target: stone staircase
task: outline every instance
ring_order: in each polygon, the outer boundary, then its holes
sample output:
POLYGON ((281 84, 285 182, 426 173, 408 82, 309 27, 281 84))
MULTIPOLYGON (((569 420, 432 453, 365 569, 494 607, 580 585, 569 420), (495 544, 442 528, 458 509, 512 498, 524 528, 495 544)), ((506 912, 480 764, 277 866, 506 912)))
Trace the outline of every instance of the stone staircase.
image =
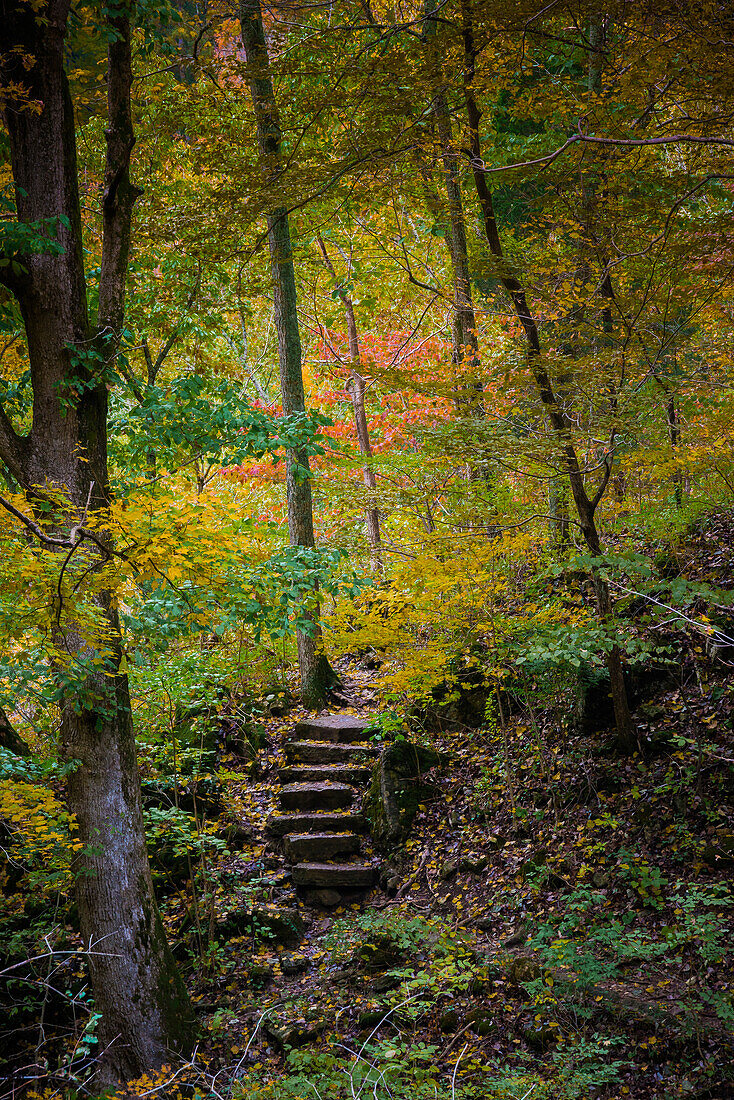
POLYGON ((267 830, 271 836, 282 838, 283 850, 295 885, 306 899, 330 906, 360 894, 374 885, 380 867, 365 858, 363 837, 367 830, 367 821, 355 807, 358 788, 364 788, 369 780, 371 765, 380 750, 365 740, 366 722, 352 716, 336 714, 302 721, 295 726, 294 738, 285 745, 287 765, 279 770, 279 780, 283 785, 279 796, 280 812, 269 819, 267 830))

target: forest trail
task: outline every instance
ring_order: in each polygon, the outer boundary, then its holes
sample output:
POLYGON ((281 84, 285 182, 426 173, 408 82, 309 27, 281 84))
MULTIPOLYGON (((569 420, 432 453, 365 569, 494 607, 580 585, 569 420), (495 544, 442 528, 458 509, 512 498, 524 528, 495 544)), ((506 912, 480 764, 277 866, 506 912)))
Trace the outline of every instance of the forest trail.
POLYGON ((295 885, 308 900, 326 906, 336 906, 346 899, 352 900, 375 884, 380 865, 373 859, 365 858, 363 837, 367 829, 367 821, 355 805, 359 789, 368 783, 372 764, 380 750, 367 740, 368 721, 345 714, 332 714, 299 721, 285 747, 287 764, 279 769, 278 778, 283 785, 279 795, 280 813, 270 816, 267 828, 269 835, 283 838, 283 851, 295 885))

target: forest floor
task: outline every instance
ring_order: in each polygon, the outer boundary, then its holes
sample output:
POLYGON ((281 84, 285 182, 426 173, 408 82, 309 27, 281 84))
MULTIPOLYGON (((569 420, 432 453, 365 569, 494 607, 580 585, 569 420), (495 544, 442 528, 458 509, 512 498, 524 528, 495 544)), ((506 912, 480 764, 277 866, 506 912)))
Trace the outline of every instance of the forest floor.
MULTIPOLYGON (((284 746, 304 711, 272 699, 256 755, 221 754, 216 778, 222 786, 221 817, 201 830, 228 843, 208 850, 191 882, 160 891, 163 917, 202 1022, 202 1037, 191 1063, 123 1095, 262 1100, 389 1100, 565 1100, 722 1099, 734 1097, 734 1003, 731 881, 734 868, 734 648, 710 653, 700 632, 678 632, 675 673, 652 683, 636 714, 644 752, 625 756, 615 751, 609 729, 580 733, 559 707, 527 707, 475 729, 449 722, 407 723, 406 734, 441 751, 441 763, 423 779, 418 810, 408 840, 391 853, 365 853, 383 862, 379 885, 362 899, 330 909, 306 904, 294 891, 282 852, 264 828, 279 801, 278 769, 285 761, 284 746), (302 933, 291 938, 270 916, 297 910, 302 933)), ((726 585, 734 578, 733 519, 726 516, 689 541, 680 566, 687 577, 726 585)), ((349 704, 332 708, 363 717, 378 716, 377 673, 357 657, 339 666, 349 704)))
MULTIPOLYGON (((657 686, 637 711, 645 755, 619 756, 605 732, 571 733, 555 711, 515 713, 505 724, 419 734, 442 752, 443 763, 428 776, 409 840, 385 860, 381 884, 361 902, 327 911, 295 899, 281 855, 262 827, 278 801, 277 769, 300 709, 266 721, 266 739, 255 764, 223 760, 231 817, 240 824, 241 851, 210 871, 213 926, 230 934, 211 937, 195 980, 195 1001, 208 1026, 200 1052, 210 1094, 282 1098, 378 1097, 651 1098, 688 1097, 711 1100, 734 1096, 731 876, 734 863, 734 700, 728 662, 708 656, 703 642, 694 637, 673 677, 657 686), (263 929, 238 934, 236 914, 255 901, 299 907, 306 928, 302 944, 283 944, 263 929)), ((687 547, 686 574, 734 576, 727 523, 687 547)), ((374 675, 354 662, 342 669, 355 714, 368 715, 376 706, 374 675)), ((190 917, 191 898, 182 896, 165 902, 166 920, 174 937, 190 917)))

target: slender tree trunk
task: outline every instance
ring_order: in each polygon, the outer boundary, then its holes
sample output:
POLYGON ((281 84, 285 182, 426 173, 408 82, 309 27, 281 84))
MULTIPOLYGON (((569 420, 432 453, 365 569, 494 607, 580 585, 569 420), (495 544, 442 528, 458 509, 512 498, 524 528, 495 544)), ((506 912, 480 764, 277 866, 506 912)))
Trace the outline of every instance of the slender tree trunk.
MULTIPOLYGON (((465 55, 465 73, 464 92, 469 130, 470 150, 473 173, 489 249, 497 261, 500 279, 510 297, 516 314, 525 332, 528 360, 540 401, 548 418, 576 508, 583 537, 591 554, 597 556, 601 554, 601 545, 595 521, 596 509, 607 487, 612 469, 612 454, 611 447, 604 464, 605 468, 596 492, 590 497, 585 487, 583 471, 573 442, 572 426, 564 407, 558 398, 542 356, 538 325, 528 305, 526 293, 516 274, 507 263, 498 229, 492 197, 483 168, 479 127, 481 116, 472 88, 476 55, 473 33, 471 0, 462 0, 462 25, 465 55)), ((606 663, 610 678, 618 741, 629 752, 639 747, 635 724, 631 714, 625 685, 621 650, 615 644, 607 654, 606 663)), ((595 571, 593 577, 598 612, 601 620, 611 626, 613 607, 608 586, 595 571)))
MULTIPOLYGON (((668 395, 666 403, 666 420, 669 440, 673 456, 677 459, 681 440, 680 424, 674 392, 668 395)), ((683 477, 680 469, 676 469, 673 474, 674 495, 677 507, 681 510, 683 503, 683 477)))
MULTIPOLYGON (((366 381, 359 371, 361 361, 358 331, 352 298, 341 286, 337 292, 345 308, 350 358, 350 377, 345 387, 352 401, 354 414, 356 436, 359 448, 366 461, 363 466, 363 480, 368 492, 374 497, 376 489, 376 479, 372 460, 373 456, 365 410, 365 395, 366 381)), ((366 527, 374 564, 377 571, 382 572, 383 564, 380 549, 381 538, 380 534, 379 511, 376 505, 369 505, 365 511, 366 527)), ((319 233, 317 239, 324 263, 332 278, 336 281, 336 273, 321 236, 319 233)))
POLYGON ((454 366, 458 373, 457 407, 469 415, 483 415, 483 396, 480 378, 481 367, 475 310, 472 298, 466 232, 458 164, 458 154, 454 147, 450 116, 445 92, 441 91, 435 97, 432 110, 440 145, 447 205, 448 224, 446 228, 446 238, 452 265, 453 279, 452 341, 454 366))
MULTIPOLYGON (((1 277, 18 301, 27 335, 33 390, 33 421, 30 433, 21 438, 0 408, 0 457, 31 500, 42 498, 49 487, 65 493, 69 508, 53 520, 59 530, 70 524, 77 540, 71 553, 80 553, 88 507, 103 517, 110 501, 107 467, 107 371, 116 358, 122 325, 132 209, 137 193, 129 179, 129 160, 134 141, 130 109, 132 5, 122 4, 109 16, 107 157, 102 205, 104 230, 97 325, 88 322, 73 113, 63 59, 69 0, 50 0, 40 20, 31 6, 0 0, 0 43, 4 57, 31 57, 33 65, 12 61, 3 67, 1 80, 9 87, 6 109, 19 221, 28 225, 49 218, 49 235, 61 241, 63 252, 37 252, 24 257, 20 276, 4 266, 1 277), (28 111, 18 84, 42 109, 28 111)), ((57 654, 55 665, 62 718, 62 746, 67 759, 79 762, 68 781, 68 805, 78 824, 83 849, 75 865, 75 888, 83 940, 90 951, 89 966, 96 1008, 100 1011, 101 1077, 126 1080, 157 1069, 177 1051, 187 1051, 193 1039, 193 1018, 188 999, 167 944, 154 897, 145 845, 139 777, 114 593, 102 589, 92 597, 99 625, 94 637, 82 630, 64 604, 60 577, 55 636, 57 654)), ((109 536, 95 527, 97 540, 87 552, 92 573, 112 554, 109 536)))
MULTIPOLYGON (((353 365, 347 387, 353 405, 356 434, 360 451, 366 460, 363 466, 363 478, 366 489, 374 496, 376 489, 376 479, 372 460, 373 454, 370 442, 365 407, 365 397, 366 383, 364 378, 353 365)), ((366 526, 374 563, 379 572, 383 567, 380 547, 381 539, 378 507, 371 505, 366 510, 366 526)), ((359 364, 359 347, 355 316, 352 302, 349 298, 345 305, 350 348, 350 356, 353 364, 359 364)))
MULTIPOLYGON (((431 102, 430 112, 437 137, 444 181, 445 203, 439 204, 444 208, 441 213, 445 222, 444 234, 451 263, 453 283, 452 326, 452 357, 457 376, 456 404, 461 413, 484 416, 483 391, 480 375, 481 367, 475 310, 472 297, 466 231, 459 168, 459 153, 455 146, 445 87, 439 87, 431 102)), ((437 41, 438 25, 434 0, 424 0, 423 37, 436 47, 435 65, 440 69, 442 64, 437 41)))
MULTIPOLYGON (((302 352, 297 311, 297 299, 288 214, 286 207, 276 205, 267 218, 268 239, 273 273, 275 320, 278 337, 280 376, 283 410, 287 414, 306 411, 302 371, 302 352)), ((282 173, 281 132, 262 20, 260 0, 242 0, 240 8, 242 38, 248 69, 248 76, 257 129, 260 155, 265 182, 274 188, 282 173)), ((324 706, 329 689, 337 684, 337 678, 324 654, 318 611, 310 613, 311 629, 297 631, 297 638, 302 700, 305 706, 316 710, 324 706)), ((310 469, 307 453, 298 451, 288 453, 286 460, 286 487, 289 533, 291 546, 309 548, 315 547, 310 469)))

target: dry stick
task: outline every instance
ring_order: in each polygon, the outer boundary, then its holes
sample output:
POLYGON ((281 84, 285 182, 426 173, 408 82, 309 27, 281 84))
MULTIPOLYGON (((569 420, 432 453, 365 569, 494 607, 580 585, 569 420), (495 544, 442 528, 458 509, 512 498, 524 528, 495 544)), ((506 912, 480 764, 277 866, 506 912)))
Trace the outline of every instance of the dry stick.
POLYGON ((455 1082, 459 1064, 470 1043, 466 1042, 456 1062, 452 1076, 451 1089, 452 1100, 455 1100, 455 1082))
POLYGON ((471 1021, 463 1026, 460 1031, 453 1036, 445 1048, 441 1052, 438 1057, 438 1061, 442 1061, 461 1037, 471 1028, 473 1021, 471 1021))
MULTIPOLYGON (((233 1072, 232 1077, 232 1083, 243 1064, 247 1056, 251 1046, 263 1022, 274 1009, 280 1006, 277 1004, 270 1007, 264 1012, 260 1016, 253 1032, 249 1039, 244 1052, 233 1072)), ((218 1072, 213 1079, 213 1083, 219 1074, 218 1072)), ((232 1090, 230 1086, 230 1095, 232 1090)))

